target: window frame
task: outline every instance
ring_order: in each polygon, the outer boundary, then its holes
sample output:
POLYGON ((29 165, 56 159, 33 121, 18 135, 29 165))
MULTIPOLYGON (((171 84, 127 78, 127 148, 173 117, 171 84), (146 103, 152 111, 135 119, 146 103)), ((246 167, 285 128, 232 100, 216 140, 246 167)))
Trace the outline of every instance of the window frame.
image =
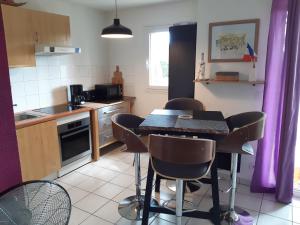
POLYGON ((164 86, 160 86, 150 85, 150 35, 151 33, 162 32, 169 32, 169 27, 172 25, 163 25, 159 26, 147 27, 146 37, 147 43, 147 55, 146 64, 148 76, 148 80, 147 82, 149 91, 150 90, 155 90, 160 92, 161 91, 165 92, 168 91, 169 85, 164 86))

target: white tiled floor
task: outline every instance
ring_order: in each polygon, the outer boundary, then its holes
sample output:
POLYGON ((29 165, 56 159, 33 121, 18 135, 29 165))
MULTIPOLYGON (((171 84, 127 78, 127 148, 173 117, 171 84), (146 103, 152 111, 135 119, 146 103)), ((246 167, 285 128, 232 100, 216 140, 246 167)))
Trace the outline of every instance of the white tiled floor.
MULTIPOLYGON (((119 215, 117 210, 119 201, 135 193, 134 179, 133 156, 129 153, 121 153, 118 149, 103 156, 99 161, 88 164, 65 176, 58 179, 57 182, 63 186, 68 192, 71 198, 73 207, 70 221, 70 225, 110 225, 114 224, 121 225, 140 225, 142 222, 135 222, 124 219, 119 215)), ((250 192, 248 186, 240 185, 238 187, 236 205, 246 209, 252 215, 255 220, 254 225, 300 225, 300 198, 295 198, 291 204, 285 205, 275 202, 274 196, 270 194, 255 194, 250 192)), ((208 211, 212 205, 210 186, 204 185, 200 190, 192 194, 188 193, 185 198, 193 203, 198 209, 208 211)), ((149 220, 149 224, 154 225, 169 225, 176 224, 176 217, 164 214, 160 214, 149 220)), ((154 196, 160 203, 174 197, 174 193, 169 190, 165 185, 165 181, 162 181, 160 194, 155 193, 154 196)), ((182 218, 182 224, 189 225, 211 225, 212 223, 206 220, 182 218)), ((142 175, 146 177, 148 164, 148 155, 144 153, 141 157, 142 175)), ((228 202, 228 195, 220 192, 220 198, 221 204, 228 202)), ((219 186, 222 188, 226 186, 227 182, 221 181, 219 186)), ((146 180, 144 179, 141 186, 145 188, 146 180)))

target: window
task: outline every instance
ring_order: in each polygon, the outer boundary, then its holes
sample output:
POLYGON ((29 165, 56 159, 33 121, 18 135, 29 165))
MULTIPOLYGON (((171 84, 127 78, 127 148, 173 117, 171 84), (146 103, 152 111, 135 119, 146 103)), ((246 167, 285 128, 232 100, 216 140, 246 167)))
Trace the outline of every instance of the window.
POLYGON ((149 66, 148 64, 149 70, 149 86, 152 87, 156 87, 158 88, 163 87, 167 87, 168 85, 169 67, 169 43, 170 39, 169 35, 169 31, 161 31, 157 32, 151 32, 149 35, 149 66))

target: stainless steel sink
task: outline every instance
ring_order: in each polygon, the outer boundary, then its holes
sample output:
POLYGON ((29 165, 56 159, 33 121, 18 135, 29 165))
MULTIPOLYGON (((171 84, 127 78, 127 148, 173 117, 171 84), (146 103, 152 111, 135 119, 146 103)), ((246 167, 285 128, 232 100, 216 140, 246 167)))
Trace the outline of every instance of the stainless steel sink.
POLYGON ((38 118, 42 116, 37 115, 33 115, 25 113, 21 113, 23 114, 18 114, 14 116, 15 120, 16 121, 20 121, 24 120, 38 118))

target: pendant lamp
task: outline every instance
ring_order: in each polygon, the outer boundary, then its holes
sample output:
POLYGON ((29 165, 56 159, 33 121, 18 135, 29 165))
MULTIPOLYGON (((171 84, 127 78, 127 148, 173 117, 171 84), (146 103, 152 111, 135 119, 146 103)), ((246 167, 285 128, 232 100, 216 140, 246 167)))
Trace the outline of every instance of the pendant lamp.
POLYGON ((120 20, 118 17, 117 4, 117 0, 115 0, 115 7, 116 15, 114 21, 112 25, 105 28, 102 31, 101 37, 106 38, 131 38, 133 37, 132 32, 130 29, 120 24, 120 20))

